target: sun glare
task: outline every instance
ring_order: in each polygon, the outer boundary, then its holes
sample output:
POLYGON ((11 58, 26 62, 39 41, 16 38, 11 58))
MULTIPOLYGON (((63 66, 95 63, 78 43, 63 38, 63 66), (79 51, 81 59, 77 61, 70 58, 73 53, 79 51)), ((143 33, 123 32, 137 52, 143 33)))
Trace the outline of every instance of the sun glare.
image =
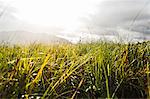
POLYGON ((17 13, 16 15, 19 19, 23 20, 32 24, 35 24, 45 26, 51 26, 67 28, 71 31, 72 30, 74 30, 79 27, 82 23, 80 19, 85 17, 89 14, 94 14, 96 10, 95 7, 96 3, 97 5, 98 0, 16 0, 13 4, 16 9, 17 9, 17 13))

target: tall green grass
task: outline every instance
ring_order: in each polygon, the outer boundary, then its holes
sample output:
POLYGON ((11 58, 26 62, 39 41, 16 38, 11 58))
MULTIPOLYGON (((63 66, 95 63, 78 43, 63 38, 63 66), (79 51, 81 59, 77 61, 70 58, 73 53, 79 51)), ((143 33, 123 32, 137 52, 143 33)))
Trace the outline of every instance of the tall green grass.
POLYGON ((7 44, 1 44, 0 47, 0 98, 48 98, 87 98, 91 99, 102 98, 150 98, 150 50, 150 42, 146 42, 133 44, 123 44, 108 42, 110 43, 102 42, 95 42, 97 43, 79 44, 74 45, 72 44, 48 45, 40 44, 33 44, 25 46, 17 45, 11 46, 7 44))

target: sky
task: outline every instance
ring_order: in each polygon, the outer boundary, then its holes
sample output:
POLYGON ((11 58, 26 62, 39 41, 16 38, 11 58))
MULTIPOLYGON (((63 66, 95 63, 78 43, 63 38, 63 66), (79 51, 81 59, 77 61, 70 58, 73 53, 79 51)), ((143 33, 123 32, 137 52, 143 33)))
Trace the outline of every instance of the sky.
POLYGON ((0 16, 0 31, 9 31, 22 30, 29 31, 37 33, 44 33, 53 34, 59 37, 75 42, 79 41, 81 38, 86 41, 90 39, 93 40, 98 39, 102 39, 115 40, 119 38, 127 41, 137 40, 141 40, 145 39, 150 40, 150 0, 0 0, 0 12, 4 12, 2 16, 0 16))

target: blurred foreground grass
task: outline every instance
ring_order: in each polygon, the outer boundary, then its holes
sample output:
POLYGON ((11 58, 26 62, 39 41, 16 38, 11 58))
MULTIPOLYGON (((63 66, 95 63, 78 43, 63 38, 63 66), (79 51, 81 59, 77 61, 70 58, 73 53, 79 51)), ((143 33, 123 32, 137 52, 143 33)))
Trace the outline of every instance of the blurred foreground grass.
POLYGON ((5 44, 0 44, 0 98, 48 98, 53 99, 60 98, 64 99, 71 98, 86 98, 90 99, 103 98, 150 98, 150 42, 146 42, 133 44, 126 44, 98 42, 97 43, 81 44, 74 45, 72 44, 48 45, 40 44, 31 44, 27 46, 16 45, 12 46, 5 44))

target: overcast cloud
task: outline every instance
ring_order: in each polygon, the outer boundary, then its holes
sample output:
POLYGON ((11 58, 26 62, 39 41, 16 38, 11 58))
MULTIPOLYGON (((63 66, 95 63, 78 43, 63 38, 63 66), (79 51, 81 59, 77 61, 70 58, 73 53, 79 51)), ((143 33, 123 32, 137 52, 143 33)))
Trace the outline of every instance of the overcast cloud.
POLYGON ((85 23, 93 25, 93 29, 95 27, 96 30, 99 31, 99 29, 104 28, 115 27, 132 28, 136 31, 139 29, 135 30, 137 26, 138 27, 149 27, 150 19, 150 4, 149 0, 105 0, 107 1, 103 1, 100 5, 99 3, 98 11, 95 15, 91 15, 88 19, 85 19, 85 23), (135 19, 135 23, 134 21, 135 19))
MULTIPOLYGON (((82 21, 82 26, 81 26, 74 32, 77 32, 81 34, 90 33, 96 34, 101 36, 102 35, 112 36, 113 35, 123 35, 124 36, 127 34, 129 38, 132 34, 131 40, 132 38, 139 39, 150 39, 150 0, 103 0, 102 2, 96 5, 96 13, 92 14, 87 14, 89 15, 80 18, 81 23, 82 21), (125 32, 125 34, 123 33, 122 32, 125 32)), ((18 29, 21 29, 33 30, 33 28, 31 29, 31 26, 28 26, 29 24, 21 22, 13 16, 13 13, 15 13, 15 9, 10 8, 7 12, 0 20, 0 29, 3 30, 7 29, 14 30, 18 28, 16 27, 21 27, 18 29), (15 26, 14 24, 15 22, 15 26)), ((47 29, 50 27, 46 28, 45 27, 45 32, 49 32, 51 30, 55 30, 55 33, 60 32, 60 34, 58 33, 60 35, 62 34, 61 30, 63 30, 63 29, 56 27, 58 28, 47 29)), ((78 34, 72 33, 73 34, 68 34, 68 36, 78 36, 78 34)), ((36 30, 34 26, 33 26, 35 30, 36 30)))

